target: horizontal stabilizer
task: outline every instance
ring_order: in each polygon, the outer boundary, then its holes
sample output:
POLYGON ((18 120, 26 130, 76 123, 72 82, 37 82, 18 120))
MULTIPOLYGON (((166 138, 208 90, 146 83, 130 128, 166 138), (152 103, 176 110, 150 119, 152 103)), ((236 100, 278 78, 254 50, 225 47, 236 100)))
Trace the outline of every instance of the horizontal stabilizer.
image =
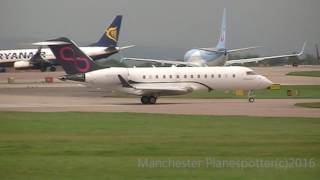
POLYGON ((135 45, 127 45, 129 46, 117 47, 115 48, 118 50, 122 50, 131 48, 137 46, 135 45))
POLYGON ((31 44, 33 45, 38 46, 42 46, 57 45, 64 45, 71 44, 71 43, 60 41, 45 41, 43 42, 38 42, 31 44))

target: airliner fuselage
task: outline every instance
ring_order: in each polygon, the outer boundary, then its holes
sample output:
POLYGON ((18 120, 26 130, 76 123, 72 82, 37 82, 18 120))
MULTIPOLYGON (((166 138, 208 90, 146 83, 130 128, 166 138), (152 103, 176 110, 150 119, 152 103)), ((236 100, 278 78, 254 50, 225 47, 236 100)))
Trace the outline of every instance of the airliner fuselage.
POLYGON ((248 90, 253 90, 267 88, 273 83, 265 77, 257 74, 251 69, 244 67, 170 67, 168 68, 162 67, 160 68, 110 68, 93 71, 85 74, 85 82, 107 89, 116 90, 140 96, 150 95, 157 96, 161 96, 185 94, 195 91, 204 90, 233 90, 237 89, 248 90), (123 87, 123 83, 119 80, 119 76, 123 77, 125 81, 129 83, 133 87, 123 87), (158 86, 159 91, 156 90, 158 86))

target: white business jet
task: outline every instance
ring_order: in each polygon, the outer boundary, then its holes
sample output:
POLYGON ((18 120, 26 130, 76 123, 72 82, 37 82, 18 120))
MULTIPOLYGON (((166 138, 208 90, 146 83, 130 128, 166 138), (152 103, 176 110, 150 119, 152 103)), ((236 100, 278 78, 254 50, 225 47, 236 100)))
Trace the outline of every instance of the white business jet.
POLYGON ((41 45, 48 45, 51 50, 54 54, 58 62, 61 64, 67 75, 60 78, 63 80, 69 80, 83 82, 98 86, 105 89, 123 92, 129 94, 140 96, 142 104, 155 104, 158 97, 162 96, 181 95, 187 94, 195 91, 234 90, 240 89, 243 90, 248 90, 249 101, 254 103, 254 96, 252 96, 252 91, 259 89, 264 89, 270 86, 272 82, 264 76, 256 74, 253 70, 245 67, 158 67, 136 68, 110 68, 102 67, 96 63, 88 56, 72 41, 66 38, 58 38, 60 39, 48 40, 41 45))

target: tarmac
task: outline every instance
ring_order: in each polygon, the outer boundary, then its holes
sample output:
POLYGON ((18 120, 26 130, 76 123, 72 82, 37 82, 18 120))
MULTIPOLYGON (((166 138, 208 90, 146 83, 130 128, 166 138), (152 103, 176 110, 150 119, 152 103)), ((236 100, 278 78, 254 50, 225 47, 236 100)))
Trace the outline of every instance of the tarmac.
MULTIPOLYGON (((320 118, 320 109, 315 109, 303 108, 294 106, 295 103, 320 101, 313 99, 261 99, 257 98, 255 103, 250 103, 245 99, 193 99, 171 98, 159 98, 157 105, 141 105, 139 97, 114 98, 110 93, 97 90, 98 89, 88 88, 81 84, 58 81, 57 77, 64 74, 63 72, 44 73, 33 71, 31 72, 5 73, 0 74, 0 111, 17 111, 40 112, 67 112, 71 111, 78 112, 126 112, 171 114, 204 115, 251 116, 276 117, 305 117, 320 118), (44 77, 54 77, 54 83, 44 83, 44 77), (10 85, 6 82, 8 77, 14 77, 15 83, 10 85)), ((317 70, 313 67, 304 67, 298 68, 284 67, 270 68, 253 68, 259 73, 263 74, 277 83, 286 84, 315 84, 320 85, 320 78, 310 78, 290 76, 283 76, 288 72, 300 70, 317 70), (283 81, 287 83, 280 83, 283 81)))

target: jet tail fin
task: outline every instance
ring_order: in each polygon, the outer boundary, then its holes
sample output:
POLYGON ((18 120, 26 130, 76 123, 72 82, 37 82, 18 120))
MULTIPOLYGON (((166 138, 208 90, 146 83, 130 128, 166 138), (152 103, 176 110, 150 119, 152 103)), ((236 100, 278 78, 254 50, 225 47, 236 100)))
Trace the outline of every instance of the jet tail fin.
POLYGON ((92 45, 93 46, 110 47, 117 47, 118 40, 120 32, 122 20, 122 15, 119 15, 115 17, 115 18, 108 28, 107 27, 105 31, 102 35, 98 42, 92 45))
POLYGON ((49 40, 44 42, 36 43, 34 44, 41 45, 47 45, 51 50, 55 56, 56 58, 57 63, 59 63, 63 68, 67 74, 79 74, 88 72, 100 69, 107 68, 97 64, 88 56, 83 52, 80 49, 73 41, 68 39, 69 38, 59 38, 57 39, 49 40))
POLYGON ((226 39, 227 23, 226 25, 227 21, 227 12, 225 7, 223 14, 221 28, 219 41, 216 47, 216 49, 221 50, 225 50, 226 48, 226 39))

